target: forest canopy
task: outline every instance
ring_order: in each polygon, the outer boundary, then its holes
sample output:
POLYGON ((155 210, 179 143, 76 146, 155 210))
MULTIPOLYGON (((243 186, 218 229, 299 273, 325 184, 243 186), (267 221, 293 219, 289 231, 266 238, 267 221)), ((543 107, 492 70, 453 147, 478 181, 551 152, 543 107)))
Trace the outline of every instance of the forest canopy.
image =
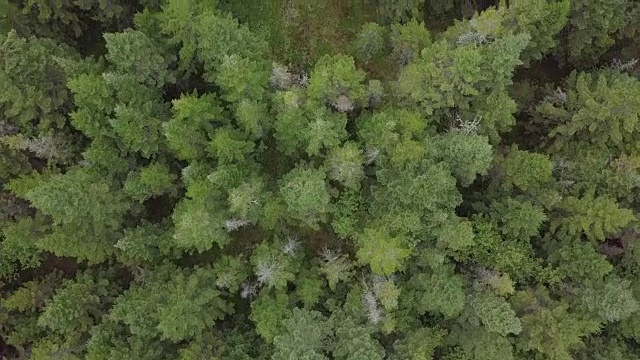
POLYGON ((335 360, 640 360, 640 222, 640 87, 640 0, 405 0, 151 0, 120 2, 100 0, 0 0, 0 359, 128 360, 265 359, 335 360))

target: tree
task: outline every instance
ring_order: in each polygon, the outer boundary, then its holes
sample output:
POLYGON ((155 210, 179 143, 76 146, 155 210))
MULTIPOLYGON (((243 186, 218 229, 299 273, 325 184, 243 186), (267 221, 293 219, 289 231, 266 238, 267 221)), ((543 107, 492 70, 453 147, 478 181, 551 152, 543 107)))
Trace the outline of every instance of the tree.
POLYGON ((20 217, 17 221, 4 224, 2 230, 2 235, 3 239, 0 245, 0 264, 0 278, 10 278, 18 268, 25 269, 32 268, 36 268, 41 265, 42 257, 42 252, 37 246, 37 239, 41 238, 48 227, 46 219, 40 215, 35 218, 29 217, 20 217))
POLYGON ((285 175, 284 175, 280 183, 280 193, 284 200, 287 206, 287 211, 292 218, 299 221, 303 224, 312 228, 319 228, 318 222, 325 217, 329 210, 330 197, 325 179, 325 174, 319 170, 297 167, 285 175))
POLYGON ((38 340, 46 337, 45 328, 38 326, 38 317, 44 306, 46 301, 51 298, 55 289, 61 282, 62 278, 62 274, 58 271, 54 271, 39 279, 28 281, 22 284, 18 288, 6 293, 0 302, 0 311, 3 321, 3 325, 1 329, 3 337, 6 343, 14 347, 24 354, 31 345, 38 340))
POLYGON ((529 64, 533 61, 539 60, 554 49, 559 44, 560 33, 567 24, 572 3, 569 1, 545 2, 534 2, 518 0, 514 1, 509 1, 509 7, 503 21, 505 27, 513 29, 514 32, 525 32, 531 35, 531 40, 523 52, 522 57, 524 63, 529 64), (515 26, 508 26, 514 22, 515 26))
POLYGON ((640 81, 625 74, 610 71, 597 73, 572 73, 567 82, 566 90, 562 90, 562 98, 567 100, 553 102, 547 101, 538 106, 536 110, 542 117, 547 118, 554 117, 557 125, 549 134, 553 139, 553 149, 571 148, 569 141, 575 140, 596 145, 600 148, 606 147, 617 150, 628 151, 635 148, 630 145, 635 136, 635 130, 638 125, 638 116, 640 105, 636 95, 640 93, 640 81), (620 107, 623 102, 625 106, 620 107))
POLYGON ((274 137, 277 141, 278 147, 285 155, 292 155, 299 151, 303 147, 307 140, 305 135, 305 131, 309 125, 309 120, 305 114, 305 109, 301 107, 302 98, 302 94, 295 91, 284 91, 276 94, 274 102, 277 110, 273 126, 275 131, 274 137))
POLYGON ((324 354, 324 341, 330 334, 331 329, 327 325, 327 320, 317 311, 302 310, 298 308, 294 308, 291 316, 283 320, 285 331, 282 335, 275 336, 274 341, 275 351, 271 359, 275 360, 296 358, 298 359, 313 360, 328 359, 324 354))
POLYGON ((566 39, 567 57, 569 61, 575 64, 592 64, 614 44, 614 34, 622 28, 625 24, 625 9, 628 2, 624 0, 618 0, 611 2, 588 3, 584 1, 572 1, 569 16, 569 28, 568 35, 566 39))
POLYGON ((327 165, 326 166, 329 172, 329 177, 333 180, 337 181, 349 189, 356 190, 360 188, 360 183, 365 176, 363 167, 364 155, 362 151, 355 142, 347 142, 340 147, 334 148, 329 154, 326 161, 327 165))
POLYGON ((134 30, 130 30, 119 33, 107 33, 103 35, 106 42, 106 47, 108 51, 107 58, 114 66, 116 71, 121 73, 134 75, 138 82, 147 84, 153 86, 162 86, 166 83, 172 81, 172 75, 169 73, 164 55, 159 47, 153 43, 147 35, 142 32, 134 30))
POLYGON ((580 296, 578 302, 578 307, 582 309, 589 315, 593 316, 603 323, 610 322, 616 322, 627 319, 634 313, 638 311, 640 307, 630 288, 631 282, 614 276, 606 277, 602 282, 585 288, 580 292, 580 296))
POLYGON ((419 16, 423 13, 424 1, 422 0, 410 0, 399 2, 388 0, 378 0, 377 3, 379 12, 385 21, 390 23, 397 22, 401 23, 419 16))
POLYGON ((403 268, 404 262, 411 252, 407 245, 407 240, 400 237, 392 237, 387 230, 379 228, 365 228, 364 232, 358 236, 359 246, 357 253, 358 258, 361 263, 369 265, 374 273, 380 275, 389 275, 403 268))
POLYGON ((447 335, 447 331, 443 329, 439 328, 421 327, 416 330, 404 335, 404 337, 397 341, 394 345, 400 355, 412 360, 428 360, 432 359, 437 348, 443 344, 444 337, 447 335))
POLYGON ((172 215, 175 226, 175 231, 173 236, 175 243, 178 247, 190 251, 195 250, 202 252, 208 250, 215 244, 222 247, 229 243, 230 239, 224 228, 224 221, 223 214, 215 212, 206 205, 190 199, 185 199, 177 206, 172 215))
POLYGON ((198 267, 189 272, 181 270, 172 265, 163 265, 152 272, 143 283, 132 287, 117 299, 108 317, 112 320, 126 324, 133 335, 144 337, 158 337, 176 342, 194 337, 223 317, 229 311, 227 303, 221 298, 218 290, 204 284, 215 284, 215 274, 211 268, 205 267, 198 267))
POLYGON ((216 130, 210 143, 210 149, 215 158, 219 160, 220 163, 225 163, 240 162, 253 151, 254 143, 245 140, 243 134, 239 131, 231 127, 224 127, 216 130))
POLYGON ((444 248, 448 248, 454 251, 464 251, 464 248, 473 245, 474 234, 471 222, 464 220, 457 221, 450 221, 443 225, 438 234, 438 245, 444 248))
POLYGON ((552 179, 553 163, 546 155, 519 150, 515 146, 507 155, 501 164, 504 175, 504 183, 514 185, 522 191, 528 191, 536 189, 547 183, 552 179))
POLYGON ((291 317, 292 312, 289 306, 288 296, 281 292, 276 292, 275 294, 263 293, 251 304, 251 311, 250 318, 256 326, 256 332, 268 343, 273 343, 276 336, 280 336, 286 332, 286 326, 283 321, 291 317))
POLYGON ((20 3, 21 13, 35 19, 46 29, 57 34, 64 41, 73 42, 74 38, 79 38, 97 23, 103 26, 113 26, 122 21, 121 17, 126 13, 127 8, 122 5, 89 1, 71 1, 67 0, 54 3, 42 0, 36 0, 25 3, 20 3))
POLYGON ((492 204, 492 211, 491 216, 497 221, 501 223, 501 230, 504 236, 522 239, 528 239, 533 236, 538 235, 542 225, 548 218, 543 208, 537 205, 534 205, 528 201, 519 201, 512 198, 508 198, 504 201, 498 202, 492 204))
POLYGON ((482 292, 476 294, 470 295, 468 303, 471 314, 471 319, 472 323, 478 322, 484 326, 486 330, 492 332, 505 336, 509 334, 519 334, 522 330, 521 322, 514 311, 504 298, 493 295, 487 292, 482 292))
POLYGON ((230 102, 239 102, 245 99, 261 101, 268 82, 268 71, 263 60, 257 61, 253 59, 240 56, 241 55, 232 54, 223 58, 222 63, 216 76, 216 83, 224 90, 224 99, 230 102))
POLYGON ((143 168, 138 172, 131 172, 128 176, 125 182, 123 189, 128 195, 139 201, 144 201, 152 197, 159 196, 165 194, 175 194, 176 188, 175 182, 176 177, 165 164, 155 162, 143 168))
POLYGON ((55 175, 39 183, 19 195, 30 201, 34 207, 53 218, 54 224, 90 224, 97 229, 114 228, 119 227, 121 219, 128 207, 127 203, 120 194, 113 190, 112 185, 105 179, 99 179, 96 175, 84 170, 77 169, 66 173, 55 175))
POLYGON ((122 105, 117 105, 114 109, 115 117, 110 119, 109 122, 115 133, 127 146, 130 151, 142 153, 144 157, 149 158, 161 149, 163 139, 161 138, 162 128, 162 123, 160 119, 156 118, 153 107, 156 105, 151 102, 146 102, 142 106, 122 105))
POLYGON ((419 360, 636 359, 635 339, 640 336, 640 241, 635 214, 640 208, 639 84, 634 50, 640 43, 640 2, 628 0, 591 4, 585 1, 456 1, 430 0, 320 1, 313 4, 222 0, 146 0, 120 7, 96 0, 0 0, 0 153, 0 338, 2 357, 34 360, 289 359, 419 360))
MULTIPOLYGON (((422 50, 421 57, 414 60, 402 70, 396 84, 398 96, 404 104, 422 111, 428 115, 435 113, 439 114, 455 107, 463 112, 464 117, 482 116, 483 122, 480 134, 487 134, 493 143, 498 137, 499 133, 509 128, 514 121, 510 114, 516 111, 515 103, 506 95, 504 90, 510 83, 511 73, 520 62, 519 56, 529 42, 530 36, 524 32, 516 35, 510 34, 500 37, 485 45, 477 46, 477 41, 465 42, 458 41, 455 45, 445 39, 432 43, 429 47, 422 50), (469 114, 466 110, 472 107, 480 110, 469 114)), ((491 19, 480 16, 475 22, 469 22, 464 24, 480 34, 480 40, 489 33, 490 25, 485 29, 478 28, 491 19)))
POLYGON ((518 339, 517 346, 525 351, 534 350, 552 359, 563 360, 573 359, 571 352, 583 345, 582 338, 599 331, 600 328, 598 323, 584 318, 574 313, 569 312, 566 304, 559 303, 549 307, 544 307, 540 308, 534 305, 535 311, 529 314, 526 314, 521 317, 522 326, 523 330, 518 339))
POLYGON ((567 215, 563 217, 558 217, 551 224, 551 231, 559 231, 560 236, 575 237, 583 234, 589 239, 603 241, 608 235, 612 235, 621 230, 636 218, 630 209, 621 209, 615 201, 606 197, 594 197, 593 193, 589 193, 580 198, 572 197, 567 197, 559 204, 559 208, 567 215))
POLYGON ((19 127, 25 135, 35 135, 39 133, 45 133, 51 129, 62 128, 65 124, 65 114, 68 109, 70 98, 65 86, 66 74, 56 59, 64 59, 68 61, 78 61, 78 55, 70 48, 58 45, 50 39, 28 38, 22 38, 14 30, 7 34, 0 48, 0 55, 3 59, 0 63, 0 78, 5 85, 0 92, 0 102, 5 117, 12 124, 19 127))
POLYGON ((451 132, 434 139, 433 147, 439 158, 450 166, 452 172, 460 185, 467 186, 471 184, 477 175, 486 175, 492 160, 492 149, 487 137, 457 132, 451 132))
POLYGON ((114 288, 107 278, 99 278, 95 279, 93 274, 86 272, 78 275, 75 279, 64 281, 51 298, 46 301, 42 312, 38 318, 38 326, 48 329, 61 336, 71 343, 86 336, 97 320, 106 313, 106 309, 113 300, 112 296, 114 288))
POLYGON ((371 335, 372 332, 370 328, 357 324, 355 320, 351 317, 341 318, 341 314, 334 312, 329 320, 332 326, 335 330, 335 336, 336 340, 334 349, 332 351, 333 357, 337 359, 354 359, 363 360, 367 359, 376 360, 382 360, 384 352, 382 346, 371 335))
POLYGON ((412 60, 420 55, 422 50, 430 45, 432 41, 431 35, 423 22, 418 22, 416 19, 412 19, 404 24, 397 23, 391 24, 391 33, 390 37, 391 45, 393 49, 392 54, 398 63, 403 66, 409 64, 412 60))
POLYGON ((507 338, 480 328, 468 327, 470 328, 456 329, 450 335, 449 340, 460 346, 460 355, 464 359, 490 360, 491 359, 515 359, 514 355, 513 346, 507 338))
POLYGON ((208 137, 215 123, 220 123, 222 110, 218 105, 215 97, 209 93, 199 97, 195 94, 191 95, 183 95, 178 99, 173 100, 173 117, 163 125, 165 136, 171 149, 179 158, 184 159, 193 160, 201 157, 207 147, 208 137))
POLYGON ((550 257, 550 261, 557 266, 558 271, 561 276, 566 277, 574 281, 581 281, 596 280, 601 279, 613 270, 612 264, 608 262, 605 256, 599 253, 592 243, 576 241, 575 242, 563 241, 562 245, 553 251, 550 257))
POLYGON ((430 275, 424 274, 414 275, 410 281, 418 290, 417 304, 420 314, 427 312, 443 314, 447 318, 454 318, 459 315, 465 306, 466 300, 464 285, 464 281, 462 277, 453 273, 452 269, 445 267, 430 275))
POLYGON ((360 61, 367 62, 381 54, 384 49, 385 43, 385 28, 376 23, 370 22, 363 25, 354 43, 354 48, 356 56, 360 61))
POLYGON ((61 256, 71 256, 96 262, 102 261, 113 251, 112 244, 114 233, 122 224, 124 214, 130 208, 130 203, 126 201, 121 192, 117 191, 107 179, 100 179, 98 175, 83 169, 75 169, 63 174, 52 175, 46 178, 25 178, 12 184, 13 192, 31 202, 32 206, 52 218, 52 231, 39 241, 38 246, 61 256))
MULTIPOLYGON (((196 58, 204 64, 204 78, 212 83, 222 71, 223 63, 227 58, 234 55, 241 59, 257 62, 255 70, 259 70, 261 65, 264 75, 268 74, 268 62, 264 61, 268 45, 260 36, 250 30, 244 25, 239 25, 237 20, 227 16, 214 14, 208 10, 196 17, 196 22, 173 22, 177 27, 168 31, 177 41, 187 31, 194 31, 196 42, 196 58)), ((258 78, 259 71, 255 71, 254 78, 258 78)), ((186 58, 180 61, 191 61, 186 58)))
POLYGON ((120 262, 126 264, 137 265, 158 263, 163 257, 173 255, 175 251, 172 251, 173 245, 171 234, 167 230, 166 224, 154 224, 145 221, 138 226, 124 229, 122 235, 113 246, 117 249, 116 254, 120 262))
POLYGON ((338 252, 325 248, 323 251, 322 257, 321 272, 325 275, 330 289, 335 291, 336 287, 339 282, 348 282, 353 275, 353 270, 354 264, 349 260, 345 254, 341 254, 338 252))
POLYGON ((448 216, 451 212, 461 201, 460 194, 457 190, 455 178, 451 174, 447 166, 442 163, 434 165, 424 162, 414 168, 407 169, 379 168, 377 172, 378 183, 373 189, 374 201, 372 205, 372 212, 381 214, 408 210, 414 211, 420 216, 432 215, 437 214, 440 218, 448 216))
POLYGON ((361 70, 356 69, 354 62, 352 58, 344 55, 330 56, 327 55, 320 58, 316 63, 310 75, 307 95, 309 96, 309 100, 318 106, 326 104, 330 104, 342 111, 348 110, 358 104, 362 104, 365 98, 366 92, 364 85, 365 73, 361 70), (348 106, 349 103, 354 105, 348 106))
POLYGON ((287 283, 294 280, 294 275, 292 271, 291 261, 281 249, 277 249, 264 241, 252 252, 251 262, 254 268, 254 273, 257 279, 258 285, 268 288, 274 288, 278 290, 282 290, 287 287, 287 283))

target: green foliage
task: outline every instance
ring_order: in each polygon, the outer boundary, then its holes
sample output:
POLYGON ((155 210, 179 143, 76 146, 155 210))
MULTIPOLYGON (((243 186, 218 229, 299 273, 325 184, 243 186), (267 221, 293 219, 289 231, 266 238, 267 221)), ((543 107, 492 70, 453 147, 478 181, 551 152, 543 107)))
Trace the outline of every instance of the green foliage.
POLYGON ((543 1, 534 1, 516 0, 514 1, 509 1, 509 7, 504 18, 504 25, 508 28, 512 29, 516 32, 524 32, 530 34, 531 38, 527 47, 522 54, 522 59, 525 64, 529 64, 533 61, 539 60, 554 49, 558 44, 561 30, 567 25, 571 2, 567 0, 549 2, 543 1))
POLYGON ((170 170, 165 164, 155 162, 143 168, 139 172, 135 172, 130 173, 124 185, 123 190, 131 197, 139 201, 143 201, 155 196, 159 196, 163 194, 175 192, 175 186, 176 176, 170 172, 170 170))
POLYGON ((524 350, 534 350, 545 355, 550 359, 559 360, 568 360, 573 359, 571 352, 583 345, 582 338, 599 331, 599 326, 597 322, 586 320, 575 314, 568 312, 566 305, 560 304, 552 308, 544 308, 538 309, 535 313, 525 315, 521 318, 523 331, 518 341, 519 346, 524 350))
POLYGON ((315 1, 148 0, 116 6, 102 0, 0 1, 0 173, 0 334, 3 358, 117 360, 290 359, 418 360, 639 359, 634 340, 640 336, 637 211, 640 207, 639 84, 634 54, 639 43, 638 1, 448 1, 437 0, 315 1))
POLYGON ((68 87, 74 95, 74 99, 78 109, 70 114, 71 121, 75 128, 81 131, 87 136, 91 138, 97 138, 107 133, 109 124, 107 114, 113 110, 115 106, 114 91, 109 85, 107 80, 97 74, 80 74, 68 80, 68 87))
POLYGON ((461 352, 459 355, 463 359, 475 359, 479 360, 502 359, 515 359, 512 345, 508 339, 494 333, 485 330, 481 328, 471 328, 455 332, 451 334, 450 339, 455 341, 459 345, 461 352))
POLYGON ((399 64, 404 65, 408 64, 416 57, 420 55, 422 50, 430 45, 432 40, 431 35, 425 25, 425 24, 414 19, 412 19, 404 24, 395 23, 391 25, 391 32, 390 39, 393 50, 392 54, 393 56, 399 64))
POLYGON ((609 47, 614 44, 614 36, 616 32, 623 28, 625 24, 625 10, 627 1, 623 0, 589 2, 587 1, 579 0, 577 1, 571 1, 571 6, 569 14, 569 25, 570 31, 567 32, 567 56, 569 61, 576 64, 591 64, 604 54, 609 47))
POLYGON ((342 114, 333 114, 323 109, 308 115, 309 121, 309 126, 305 129, 307 146, 306 151, 308 155, 313 156, 319 155, 320 151, 324 149, 329 149, 336 148, 347 136, 345 129, 347 121, 346 116, 342 114))
POLYGON ((498 232, 496 224, 486 220, 475 219, 474 224, 474 228, 476 232, 474 239, 474 244, 470 251, 474 259, 483 266, 501 272, 505 272, 514 279, 526 278, 532 275, 537 266, 531 246, 527 239, 515 239, 507 237, 502 237, 498 232), (500 249, 500 251, 495 251, 495 249, 500 249))
POLYGON ((0 245, 0 264, 0 278, 9 277, 18 265, 24 269, 38 267, 41 263, 42 254, 37 247, 37 239, 41 237, 47 228, 45 221, 41 218, 23 217, 12 223, 5 224, 2 229, 2 235, 3 239, 0 245))
POLYGON ((104 26, 113 25, 117 19, 124 15, 126 7, 120 4, 102 1, 80 0, 67 0, 52 2, 44 0, 30 0, 20 4, 23 15, 36 18, 39 23, 46 24, 49 29, 62 33, 68 37, 80 38, 82 34, 90 33, 91 26, 98 26, 97 24, 104 26))
POLYGON ((0 47, 0 80, 4 86, 0 91, 0 106, 7 122, 19 127, 26 135, 34 135, 40 133, 46 133, 49 129, 62 128, 65 124, 65 117, 70 97, 65 85, 65 73, 55 59, 63 59, 75 61, 78 57, 73 50, 57 44, 50 39, 22 38, 14 30, 7 34, 0 47))
POLYGON ((282 320, 289 318, 292 313, 288 306, 288 298, 286 294, 278 292, 273 295, 269 294, 261 294, 251 305, 251 311, 250 318, 255 323, 256 331, 263 339, 269 343, 273 342, 275 337, 285 333, 286 327, 282 320))
POLYGON ((518 334, 522 331, 522 327, 520 319, 516 315, 514 311, 504 298, 495 296, 488 293, 479 293, 470 296, 469 303, 470 310, 475 318, 489 331, 505 336, 509 334, 518 334))
POLYGON ((562 92, 562 98, 566 97, 566 101, 553 103, 548 101, 543 103, 537 108, 537 112, 545 118, 553 118, 557 125, 549 135, 554 138, 556 148, 566 147, 570 141, 577 140, 593 144, 601 148, 606 147, 619 150, 636 149, 631 143, 638 124, 638 115, 640 111, 640 103, 637 98, 640 93, 640 81, 627 75, 613 72, 591 73, 573 73, 568 79, 566 92, 562 92))
POLYGON ((24 196, 35 208, 52 217, 54 224, 92 225, 97 231, 118 227, 124 214, 128 207, 127 203, 119 193, 113 189, 111 184, 105 179, 101 179, 97 176, 85 170, 76 170, 63 174, 55 175, 29 190, 24 196))
POLYGON ((515 111, 512 100, 504 95, 504 88, 510 84, 511 73, 520 62, 519 58, 520 54, 528 44, 529 37, 526 33, 501 37, 486 45, 476 47, 474 43, 459 42, 455 45, 450 42, 443 40, 434 43, 422 50, 421 57, 414 60, 402 70, 397 81, 397 95, 407 104, 421 110, 429 115, 455 107, 464 111, 474 105, 483 110, 464 115, 470 117, 481 116, 483 121, 480 132, 489 136, 492 140, 497 138, 498 133, 509 128, 513 122, 509 114, 497 114, 496 109, 515 111), (482 104, 489 105, 490 100, 496 103, 486 109, 482 104))
POLYGON ((319 170, 297 167, 285 175, 282 179, 280 185, 280 193, 286 203, 288 212, 291 217, 312 228, 318 228, 318 222, 322 220, 328 211, 329 207, 330 196, 327 187, 325 174, 319 170))
POLYGON ((325 325, 327 320, 323 318, 322 314, 316 311, 301 310, 295 307, 290 317, 283 321, 285 333, 274 338, 274 344, 275 350, 272 360, 289 359, 294 358, 307 360, 327 359, 322 350, 325 340, 329 334, 330 329, 325 325))
POLYGON ((154 270, 143 283, 132 287, 117 299, 109 315, 110 319, 121 322, 127 325, 131 334, 138 336, 156 336, 173 341, 178 341, 192 338, 214 324, 216 320, 221 319, 228 310, 228 306, 224 300, 220 298, 220 292, 211 286, 206 285, 215 283, 215 273, 209 268, 204 267, 196 268, 189 273, 183 272, 171 265, 166 265, 154 270))
POLYGON ((329 103, 337 104, 340 96, 344 96, 349 101, 357 104, 363 102, 366 94, 365 88, 363 82, 365 78, 365 73, 361 70, 356 69, 352 58, 344 55, 336 56, 324 56, 317 61, 311 73, 309 80, 308 95, 310 100, 314 101, 318 105, 329 103))
POLYGON ((312 268, 312 270, 302 273, 299 280, 297 282, 297 295, 304 305, 309 308, 317 304, 325 292, 325 283, 322 278, 320 273, 317 268, 312 268))
POLYGON ((161 143, 161 121, 154 117, 153 105, 150 101, 140 107, 129 105, 117 105, 114 109, 115 117, 109 121, 114 131, 118 136, 127 146, 132 151, 140 151, 147 159, 159 150, 161 143))
POLYGON ((220 213, 215 213, 210 207, 190 199, 186 199, 177 206, 172 215, 175 226, 175 231, 173 237, 177 247, 187 250, 195 250, 202 252, 210 249, 215 244, 221 247, 225 246, 230 240, 224 229, 224 219, 220 213))
POLYGON ((354 235, 356 232, 359 221, 358 217, 361 213, 362 202, 363 202, 359 193, 352 191, 348 191, 342 193, 340 198, 336 201, 334 209, 332 212, 332 220, 331 225, 335 233, 342 238, 347 238, 354 235))
POLYGON ((449 133, 435 139, 433 146, 440 159, 451 167, 452 172, 461 186, 469 186, 475 179, 477 175, 486 175, 492 160, 492 149, 487 137, 475 135, 467 135, 460 133, 449 133))
POLYGON ((259 285, 280 290, 286 288, 287 283, 294 280, 294 275, 291 271, 291 262, 284 252, 265 242, 263 242, 255 248, 251 257, 251 261, 259 285))
POLYGON ((381 0, 377 0, 378 7, 378 11, 386 22, 405 22, 410 19, 417 17, 423 13, 424 0, 411 0, 403 1, 381 0))
POLYGON ((240 132, 231 128, 219 128, 215 133, 210 143, 210 150, 221 163, 226 163, 239 162, 244 160, 245 156, 251 153, 253 146, 252 142, 244 141, 240 132))
POLYGON ((620 208, 618 204, 612 199, 605 197, 596 197, 591 193, 580 198, 572 197, 565 198, 559 205, 559 209, 566 215, 562 217, 557 217, 551 224, 551 231, 559 231, 560 236, 571 237, 579 236, 583 234, 589 239, 603 241, 607 236, 615 234, 633 221, 636 218, 631 210, 620 208))
POLYGON ((134 75, 136 80, 141 83, 146 83, 150 85, 162 86, 167 82, 171 82, 171 76, 168 71, 166 61, 160 49, 152 41, 147 35, 139 31, 127 31, 119 33, 107 33, 103 35, 105 39, 108 52, 106 56, 109 61, 114 65, 117 72, 134 75))
POLYGON ((445 224, 439 232, 438 237, 438 245, 444 248, 448 248, 455 251, 462 250, 467 247, 473 245, 474 234, 471 222, 464 220, 457 222, 449 222, 445 224))
POLYGON ((606 275, 612 271, 613 267, 607 260, 605 256, 597 252, 592 243, 582 242, 564 244, 553 252, 550 257, 551 261, 556 264, 560 274, 574 280, 594 280, 601 279, 606 275))
POLYGON ((221 111, 214 96, 209 94, 198 97, 194 94, 192 95, 183 95, 178 99, 173 100, 172 104, 173 116, 168 122, 164 123, 164 133, 170 147, 178 158, 192 160, 201 157, 207 147, 208 135, 212 130, 213 122, 220 121, 221 111))
POLYGON ((216 84, 222 88, 224 92, 224 99, 230 102, 238 102, 244 99, 260 100, 263 96, 264 90, 267 84, 268 74, 263 62, 258 62, 238 55, 235 54, 224 57, 222 63, 216 76, 216 84))
POLYGON ((538 234, 541 226, 548 218, 544 211, 540 206, 534 205, 527 201, 519 201, 512 198, 508 198, 504 201, 492 204, 493 216, 497 221, 501 222, 501 230, 504 236, 522 239, 527 239, 538 234))
POLYGON ((513 148, 507 155, 502 163, 502 168, 504 175, 504 182, 508 184, 512 184, 521 190, 528 191, 539 188, 550 181, 552 177, 553 163, 548 156, 541 154, 520 150, 513 148))
POLYGON ((631 282, 614 276, 604 279, 603 283, 598 284, 593 287, 588 287, 580 292, 579 306, 584 309, 586 313, 595 315, 597 319, 603 322, 615 322, 625 320, 640 309, 638 302, 634 297, 632 292, 629 288, 631 282))
POLYGON ((354 45, 356 56, 360 61, 367 62, 372 59, 377 57, 384 51, 385 41, 385 28, 376 23, 370 22, 363 25, 361 30, 356 39, 354 45))
POLYGON ((464 281, 460 276, 453 274, 451 270, 445 269, 438 269, 438 271, 430 275, 421 274, 413 276, 412 281, 419 289, 418 305, 420 313, 428 312, 435 313, 440 313, 447 318, 453 318, 460 314, 466 303, 464 287, 464 281))
POLYGON ((146 222, 133 228, 125 229, 122 237, 113 245, 120 251, 116 254, 123 263, 141 264, 153 263, 158 262, 162 257, 171 253, 172 239, 170 235, 162 225, 146 223, 146 222))
POLYGON ((412 331, 406 335, 394 345, 400 355, 401 354, 405 358, 413 360, 428 360, 432 359, 437 348, 442 344, 447 332, 440 328, 427 328, 423 327, 412 331))
POLYGON ((108 301, 110 283, 107 279, 96 279, 89 273, 80 274, 75 280, 68 280, 64 281, 53 296, 53 297, 46 301, 42 312, 38 319, 38 325, 49 329, 68 338, 75 339, 83 334, 88 333, 94 324, 96 318, 97 320, 105 313, 104 308, 108 301))
MULTIPOLYGON (((197 57, 204 65, 205 79, 211 81, 217 77, 219 73, 223 73, 223 63, 229 56, 235 56, 251 61, 262 62, 263 71, 267 68, 263 57, 266 53, 267 45, 264 40, 250 31, 245 25, 239 25, 237 21, 227 16, 218 16, 206 11, 192 22, 188 21, 178 23, 181 28, 176 30, 172 29, 168 31, 174 36, 174 40, 178 40, 184 32, 193 31, 196 36, 192 41, 196 41, 197 57)), ((190 59, 181 57, 180 62, 186 67, 190 59)), ((251 65, 258 66, 255 70, 259 70, 259 65, 251 65)))
POLYGON ((371 329, 356 323, 353 318, 349 317, 342 319, 337 318, 329 319, 334 321, 335 335, 337 340, 334 348, 331 353, 335 359, 352 359, 363 360, 367 359, 376 360, 382 360, 384 352, 382 347, 371 335, 371 329))
POLYGON ((460 203, 461 199, 456 187, 456 181, 451 175, 447 167, 442 164, 428 165, 414 170, 394 171, 390 169, 379 169, 377 176, 379 183, 374 189, 373 195, 375 200, 373 205, 375 209, 384 213, 410 210, 415 211, 421 215, 440 213, 447 213, 460 203))
POLYGON ((321 272, 325 275, 330 289, 335 291, 336 287, 339 282, 348 282, 353 275, 353 270, 354 264, 348 259, 346 255, 337 253, 328 249, 325 249, 323 255, 323 261, 321 267, 321 272))
POLYGON ((357 253, 358 258, 361 263, 369 265, 374 273, 380 275, 389 275, 402 269, 405 259, 411 254, 410 250, 407 246, 407 240, 400 237, 392 237, 387 230, 378 228, 365 228, 364 233, 358 236, 358 240, 360 246, 357 253))

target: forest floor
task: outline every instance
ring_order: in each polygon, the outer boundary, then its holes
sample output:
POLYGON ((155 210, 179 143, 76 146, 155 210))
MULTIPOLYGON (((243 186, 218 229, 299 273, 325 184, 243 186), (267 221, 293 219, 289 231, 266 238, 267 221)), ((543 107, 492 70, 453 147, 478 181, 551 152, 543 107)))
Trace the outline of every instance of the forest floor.
POLYGON ((368 0, 331 0, 315 2, 304 0, 276 0, 272 1, 256 0, 248 0, 240 2, 234 1, 221 6, 233 13, 240 21, 247 24, 253 29, 265 34, 271 46, 274 57, 287 65, 309 68, 320 57, 326 54, 349 53, 351 41, 364 23, 377 20, 378 16, 376 8, 368 4, 368 0))

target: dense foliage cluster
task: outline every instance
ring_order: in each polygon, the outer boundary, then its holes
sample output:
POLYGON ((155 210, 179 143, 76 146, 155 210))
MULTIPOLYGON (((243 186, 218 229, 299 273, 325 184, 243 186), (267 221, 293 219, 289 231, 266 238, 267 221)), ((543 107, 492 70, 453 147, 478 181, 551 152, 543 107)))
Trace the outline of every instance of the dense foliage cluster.
POLYGON ((0 1, 0 358, 46 360, 277 359, 412 360, 569 360, 640 359, 640 195, 640 65, 640 2, 635 0, 518 0, 502 1, 372 0, 361 13, 356 0, 337 8, 333 1, 241 1, 249 10, 241 11, 235 1, 175 0, 124 2, 81 0, 0 1), (332 19, 323 27, 310 16, 357 18, 357 30, 332 33, 332 19), (332 36, 344 46, 322 46, 332 36))

